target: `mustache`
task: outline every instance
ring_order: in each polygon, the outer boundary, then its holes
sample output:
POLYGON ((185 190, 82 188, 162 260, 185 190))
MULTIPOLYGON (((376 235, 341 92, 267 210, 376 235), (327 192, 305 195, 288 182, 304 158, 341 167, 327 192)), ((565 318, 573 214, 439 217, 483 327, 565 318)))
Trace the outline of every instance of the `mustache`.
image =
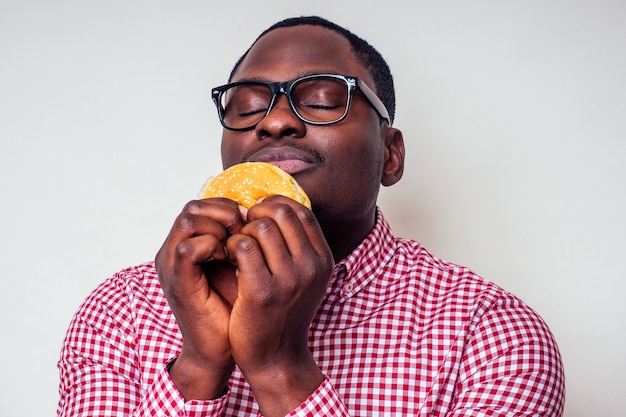
POLYGON ((312 156, 313 162, 320 163, 324 162, 326 158, 318 151, 308 146, 302 144, 298 142, 282 141, 278 141, 277 144, 267 143, 262 144, 251 150, 242 156, 242 159, 238 162, 246 162, 254 155, 264 149, 269 148, 292 148, 298 150, 312 156))

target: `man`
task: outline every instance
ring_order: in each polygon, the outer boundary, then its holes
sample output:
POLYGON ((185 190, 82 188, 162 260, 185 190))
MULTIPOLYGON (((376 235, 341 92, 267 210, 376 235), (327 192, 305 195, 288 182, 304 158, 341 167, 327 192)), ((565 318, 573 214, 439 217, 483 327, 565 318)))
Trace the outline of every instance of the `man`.
POLYGON ((436 259, 417 243, 394 237, 376 202, 380 185, 394 185, 402 176, 404 160, 403 134, 392 126, 395 105, 392 79, 385 61, 370 45, 344 29, 322 19, 311 17, 283 20, 263 33, 235 66, 229 84, 213 90, 223 126, 222 157, 225 168, 243 161, 270 161, 293 175, 311 198, 313 211, 280 195, 267 198, 244 213, 229 199, 207 199, 188 203, 178 217, 154 262, 128 269, 105 281, 82 305, 71 324, 61 356, 60 415, 180 415, 284 415, 561 416, 565 388, 559 352, 546 324, 520 300, 462 267, 436 259))

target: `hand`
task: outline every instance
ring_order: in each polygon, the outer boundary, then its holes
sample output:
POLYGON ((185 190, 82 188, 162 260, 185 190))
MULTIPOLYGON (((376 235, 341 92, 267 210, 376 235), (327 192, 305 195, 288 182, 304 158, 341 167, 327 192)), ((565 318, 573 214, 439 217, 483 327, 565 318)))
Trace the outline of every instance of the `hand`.
POLYGON ((169 370, 175 385, 186 399, 213 399, 222 394, 234 367, 228 335, 230 310, 233 299, 229 302, 208 283, 214 277, 216 285, 225 289, 224 293, 228 296, 234 280, 234 268, 224 264, 227 257, 225 243, 229 236, 240 231, 245 224, 236 203, 223 199, 208 199, 189 202, 176 220, 168 236, 156 257, 156 266, 163 291, 176 318, 184 340, 181 353, 169 370), (211 271, 216 275, 206 277, 205 271, 211 271))
POLYGON ((226 244, 230 259, 237 264, 238 295, 231 312, 229 328, 230 346, 234 360, 246 377, 264 415, 283 415, 300 404, 319 386, 324 377, 307 347, 308 329, 325 293, 333 266, 333 258, 320 227, 313 213, 302 205, 282 196, 273 196, 250 208, 248 212, 248 223, 237 233, 228 238, 226 244))

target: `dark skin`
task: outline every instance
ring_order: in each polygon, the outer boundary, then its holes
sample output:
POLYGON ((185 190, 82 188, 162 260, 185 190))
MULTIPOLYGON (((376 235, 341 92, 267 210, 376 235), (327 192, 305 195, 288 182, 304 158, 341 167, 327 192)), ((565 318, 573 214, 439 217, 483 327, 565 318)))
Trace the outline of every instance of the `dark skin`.
MULTIPOLYGON (((223 131, 222 156, 224 167, 247 161, 270 161, 291 173, 313 201, 313 211, 283 196, 268 197, 245 213, 234 202, 223 199, 208 199, 187 203, 155 259, 163 289, 185 340, 181 353, 170 369, 171 378, 185 399, 208 400, 223 395, 235 363, 240 369, 254 393, 263 416, 282 416, 298 406, 320 385, 324 377, 307 346, 308 328, 324 296, 335 260, 343 259, 364 239, 374 226, 379 185, 393 185, 403 175, 404 147, 401 133, 385 123, 362 95, 356 93, 347 118, 335 125, 313 126, 300 121, 291 110, 284 96, 280 96, 274 108, 253 130, 242 132, 223 131)), ((298 26, 271 31, 256 43, 235 74, 232 80, 257 79, 282 82, 308 73, 333 73, 359 76, 372 88, 374 83, 368 71, 354 57, 348 41, 334 31, 314 26, 298 26)))

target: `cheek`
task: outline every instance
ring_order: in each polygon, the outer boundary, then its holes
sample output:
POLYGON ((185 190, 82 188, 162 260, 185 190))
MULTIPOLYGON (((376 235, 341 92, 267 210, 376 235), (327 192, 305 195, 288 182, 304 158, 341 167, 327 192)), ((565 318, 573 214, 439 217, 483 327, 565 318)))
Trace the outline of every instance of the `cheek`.
POLYGON ((341 154, 345 155, 344 162, 345 166, 349 168, 351 172, 357 172, 363 181, 367 180, 371 183, 373 180, 377 184, 380 180, 381 168, 384 155, 384 148, 379 137, 373 135, 366 132, 361 132, 361 134, 350 139, 341 154))
POLYGON ((380 150, 378 149, 371 149, 369 150, 364 150, 361 155, 355 158, 356 165, 354 169, 359 172, 359 176, 360 180, 358 186, 364 193, 377 194, 374 190, 379 190, 382 172, 382 166, 380 150))
POLYGON ((346 196, 339 196, 342 198, 361 199, 370 196, 376 196, 381 181, 382 169, 383 147, 381 141, 374 137, 368 137, 362 136, 359 138, 351 138, 349 143, 345 143, 341 146, 335 148, 331 156, 332 160, 331 168, 333 181, 336 181, 342 184, 341 190, 346 196))
POLYGON ((225 168, 244 161, 242 161, 244 153, 245 146, 243 146, 245 142, 243 137, 238 139, 233 137, 233 133, 225 130, 222 136, 221 147, 221 156, 223 167, 225 168))

